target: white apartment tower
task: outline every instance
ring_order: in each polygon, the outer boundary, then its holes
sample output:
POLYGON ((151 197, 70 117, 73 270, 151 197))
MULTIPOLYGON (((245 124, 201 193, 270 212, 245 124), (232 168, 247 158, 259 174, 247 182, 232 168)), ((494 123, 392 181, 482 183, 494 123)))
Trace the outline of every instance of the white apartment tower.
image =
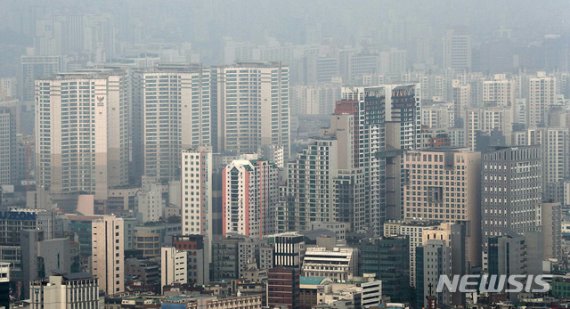
POLYGON ((421 124, 431 129, 447 129, 453 127, 455 124, 455 114, 453 108, 453 104, 449 103, 436 103, 436 104, 425 106, 427 105, 422 106, 422 117, 421 124))
POLYGON ((540 145, 543 154, 542 175, 542 179, 543 183, 542 187, 543 193, 542 200, 546 201, 550 200, 559 202, 563 201, 564 192, 563 185, 564 180, 570 175, 570 156, 567 155, 570 153, 570 133, 568 128, 533 128, 526 130, 525 134, 520 134, 515 142, 520 145, 540 145))
POLYGON ((273 234, 275 230, 276 212, 279 196, 278 176, 279 170, 275 164, 262 160, 234 160, 225 167, 222 172, 222 229, 223 235, 234 233, 260 238, 265 235, 273 234))
POLYGON ((452 97, 454 106, 455 116, 455 125, 461 128, 464 124, 465 118, 465 112, 470 105, 471 95, 471 85, 462 83, 460 80, 452 80, 452 97))
POLYGON ((510 108, 506 107, 502 107, 494 106, 496 107, 476 108, 468 108, 466 112, 465 139, 470 150, 474 151, 477 147, 477 132, 488 134, 490 134, 495 131, 500 133, 504 136, 506 144, 509 144, 512 139, 512 112, 510 108))
POLYGON ((514 107, 516 98, 517 90, 516 83, 512 80, 507 78, 505 74, 495 74, 493 80, 486 80, 482 82, 483 90, 483 95, 482 97, 484 106, 514 107))
POLYGON ((546 126, 547 122, 547 114, 549 109, 556 101, 556 78, 553 76, 548 76, 543 72, 538 72, 536 76, 529 78, 528 83, 527 118, 527 128, 546 126))
POLYGON ((124 262, 124 242, 125 238, 124 229, 124 219, 113 216, 104 216, 93 221, 92 226, 92 275, 98 279, 100 289, 108 295, 114 295, 125 291, 124 284, 126 279, 124 273, 125 269, 124 262))
POLYGON ((36 170, 37 184, 55 194, 84 192, 95 195, 96 199, 106 199, 108 187, 120 186, 128 183, 129 139, 128 112, 130 103, 127 78, 121 72, 107 71, 61 74, 51 79, 36 81, 36 170))
POLYGON ((134 148, 140 150, 143 154, 143 170, 145 176, 156 177, 162 180, 174 180, 180 176, 180 156, 183 149, 212 144, 211 119, 211 78, 209 69, 180 66, 170 66, 166 67, 160 67, 153 71, 136 74, 137 95, 142 101, 142 106, 139 111, 142 124, 141 130, 142 134, 135 135, 134 148))
POLYGON ((213 167, 212 150, 210 146, 199 146, 183 150, 181 157, 182 161, 181 184, 182 224, 182 235, 203 235, 207 263, 211 262, 211 242, 213 238, 213 223, 212 219, 213 213, 212 203, 213 193, 212 181, 213 167))
POLYGON ((206 236, 210 241, 212 238, 212 181, 213 168, 211 147, 203 146, 182 150, 182 172, 181 176, 182 194, 182 235, 201 235, 206 236))
POLYGON ((296 160, 288 164, 287 177, 288 194, 294 205, 294 214, 290 214, 295 222, 294 225, 296 230, 301 231, 310 230, 311 222, 331 222, 335 220, 334 197, 334 181, 337 175, 338 170, 337 139, 329 137, 323 137, 319 138, 315 138, 307 148, 302 152, 298 154, 296 160))
POLYGON ((207 254, 207 260, 210 261, 211 257, 209 252, 213 235, 212 226, 212 170, 213 166, 212 159, 212 148, 209 146, 200 146, 182 150, 182 172, 181 176, 182 194, 182 235, 203 235, 207 254))
POLYGON ((284 147, 286 158, 290 152, 290 122, 289 99, 289 68, 280 64, 265 64, 247 63, 221 67, 217 68, 216 78, 217 112, 217 151, 233 151, 239 153, 250 153, 257 152, 261 145, 279 145, 284 147))

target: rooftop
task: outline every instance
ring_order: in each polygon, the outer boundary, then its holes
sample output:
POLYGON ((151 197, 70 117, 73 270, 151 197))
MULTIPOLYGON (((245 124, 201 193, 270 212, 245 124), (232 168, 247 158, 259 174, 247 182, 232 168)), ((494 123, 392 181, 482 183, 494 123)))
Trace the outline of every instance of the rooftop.
POLYGON ((300 285, 319 285, 323 283, 327 278, 325 277, 316 277, 300 276, 300 285))

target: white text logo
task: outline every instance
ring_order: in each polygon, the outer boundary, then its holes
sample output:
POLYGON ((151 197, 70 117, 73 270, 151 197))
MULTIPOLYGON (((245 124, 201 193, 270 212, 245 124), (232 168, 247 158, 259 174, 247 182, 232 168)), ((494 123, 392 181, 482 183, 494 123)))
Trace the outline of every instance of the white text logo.
POLYGON ((474 275, 454 275, 451 280, 448 275, 440 275, 436 290, 439 293, 446 291, 453 293, 458 292, 464 293, 481 292, 499 292, 516 293, 520 292, 539 293, 548 292, 552 286, 547 282, 555 276, 551 275, 474 275))

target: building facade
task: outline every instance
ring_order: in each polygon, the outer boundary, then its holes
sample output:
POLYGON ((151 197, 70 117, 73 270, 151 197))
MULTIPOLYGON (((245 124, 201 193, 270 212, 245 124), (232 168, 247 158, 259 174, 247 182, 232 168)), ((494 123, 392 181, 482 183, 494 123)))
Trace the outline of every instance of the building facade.
POLYGON ((18 179, 17 151, 16 132, 16 119, 14 113, 8 109, 0 109, 0 185, 7 185, 16 184, 16 180, 18 179))
POLYGON ((187 276, 188 269, 188 251, 178 250, 173 247, 161 247, 161 291, 163 291, 164 286, 168 285, 183 284, 188 283, 188 274, 187 276))
POLYGON ((92 275, 98 279, 99 288, 108 295, 118 294, 125 291, 124 287, 125 281, 124 270, 124 249, 125 235, 123 219, 112 216, 104 216, 93 221, 92 226, 92 275))
POLYGON ((93 72, 61 74, 51 79, 36 81, 36 183, 53 194, 76 193, 82 192, 95 195, 96 199, 106 200, 109 188, 128 184, 129 167, 129 158, 128 113, 130 101, 126 76, 120 72, 102 72, 93 72))
POLYGON ((526 232, 537 231, 540 227, 539 215, 542 196, 542 152, 539 146, 521 146, 517 147, 498 147, 483 154, 482 163, 481 207, 482 215, 482 244, 485 251, 488 238, 517 233, 521 234, 526 232))
POLYGON ((275 233, 276 209, 279 198, 279 170, 274 163, 263 160, 234 160, 223 169, 222 174, 222 214, 223 236, 233 233, 260 238, 264 235, 275 233))
POLYGON ((68 275, 50 276, 45 280, 35 281, 30 284, 31 294, 30 304, 32 309, 50 308, 59 309, 76 308, 95 309, 100 308, 98 280, 86 273, 77 273, 79 274, 68 275))
POLYGON ((466 244, 467 260, 470 267, 481 266, 481 229, 480 198, 481 176, 481 153, 454 149, 456 150, 433 150, 409 151, 404 154, 403 164, 404 174, 403 196, 404 206, 404 219, 416 219, 433 220, 441 222, 463 222, 467 224, 466 244))
POLYGON ((214 79, 216 89, 215 94, 217 99, 216 112, 217 151, 232 151, 238 153, 254 153, 263 145, 283 145, 286 159, 290 152, 289 83, 289 68, 280 64, 267 64, 245 63, 217 68, 214 79))
POLYGON ((277 267, 269 270, 268 273, 267 292, 266 299, 267 306, 285 308, 290 309, 299 308, 300 294, 300 280, 299 271, 294 268, 277 267))
POLYGON ((171 65, 158 67, 155 71, 141 72, 135 75, 135 94, 141 101, 141 106, 136 106, 134 117, 138 117, 140 124, 140 132, 134 132, 133 139, 133 148, 143 154, 142 162, 135 162, 143 172, 145 176, 156 177, 162 180, 176 180, 180 175, 181 151, 186 148, 212 144, 212 120, 211 74, 210 70, 199 67, 192 67, 171 65))

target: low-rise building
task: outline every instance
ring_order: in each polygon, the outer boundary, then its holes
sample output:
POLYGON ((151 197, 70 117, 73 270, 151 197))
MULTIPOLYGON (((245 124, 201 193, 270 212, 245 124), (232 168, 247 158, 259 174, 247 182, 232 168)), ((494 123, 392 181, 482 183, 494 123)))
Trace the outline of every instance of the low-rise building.
POLYGON ((346 282, 352 279, 354 275, 358 273, 357 260, 357 249, 346 247, 334 247, 329 249, 324 247, 308 247, 305 253, 302 269, 302 275, 307 276, 326 277, 336 282, 346 282))
POLYGON ((358 277, 348 283, 332 283, 318 286, 317 301, 317 308, 328 308, 326 307, 351 309, 364 308, 376 308, 380 306, 382 299, 382 282, 375 279, 373 274, 368 274, 364 277, 358 277))
POLYGON ((145 258, 130 257, 125 259, 125 276, 126 280, 125 285, 125 290, 132 292, 147 292, 160 293, 160 288, 161 273, 160 265, 157 260, 145 258))
POLYGON ((55 309, 80 308, 91 309, 95 309, 99 308, 99 289, 97 279, 86 273, 79 273, 77 274, 58 276, 50 276, 48 280, 35 281, 30 284, 31 308, 36 309, 48 308, 55 309))
POLYGON ((238 296, 223 298, 219 298, 215 296, 200 296, 188 298, 184 297, 172 297, 162 302, 162 308, 178 308, 171 305, 179 304, 183 304, 186 306, 180 308, 195 309, 262 309, 262 297, 259 295, 252 295, 250 296, 238 296))

